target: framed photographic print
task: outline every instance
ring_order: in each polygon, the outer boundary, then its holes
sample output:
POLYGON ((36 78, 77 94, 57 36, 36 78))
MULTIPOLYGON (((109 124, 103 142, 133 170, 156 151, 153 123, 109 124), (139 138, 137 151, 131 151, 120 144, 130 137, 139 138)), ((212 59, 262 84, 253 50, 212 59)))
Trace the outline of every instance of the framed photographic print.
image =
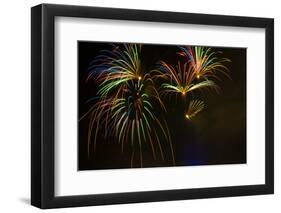
POLYGON ((274 189, 274 42, 274 19, 169 12, 42 4, 31 8, 32 78, 31 204, 41 208, 52 208, 142 202, 268 194, 273 193, 274 189))

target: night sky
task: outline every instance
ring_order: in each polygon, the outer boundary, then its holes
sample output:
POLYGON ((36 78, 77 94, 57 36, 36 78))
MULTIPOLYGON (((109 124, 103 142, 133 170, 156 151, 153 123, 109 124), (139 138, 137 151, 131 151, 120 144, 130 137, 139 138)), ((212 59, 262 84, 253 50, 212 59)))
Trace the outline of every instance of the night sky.
MULTIPOLYGON (((218 51, 223 52, 218 56, 230 59, 231 63, 224 63, 229 68, 231 80, 223 75, 219 75, 221 81, 215 81, 221 89, 218 94, 214 91, 194 92, 194 98, 198 97, 205 102, 205 108, 190 121, 185 118, 182 113, 182 104, 176 99, 166 102, 167 113, 165 115, 171 135, 174 150, 176 166, 205 165, 228 164, 237 164, 246 163, 246 48, 228 48, 212 47, 212 51, 218 51)), ((78 109, 79 107, 78 129, 79 134, 78 141, 78 170, 130 168, 131 152, 127 147, 122 154, 120 146, 115 139, 105 140, 98 134, 97 148, 94 154, 93 151, 88 159, 87 152, 87 136, 89 121, 87 118, 79 121, 79 118, 88 111, 93 103, 87 101, 96 95, 97 90, 97 86, 93 80, 86 83, 85 79, 87 78, 89 64, 99 53, 102 49, 112 50, 110 43, 78 41, 78 80, 79 86, 78 109)), ((180 49, 175 45, 167 45, 143 44, 141 55, 142 71, 146 72, 154 68, 156 64, 160 59, 172 64, 176 64, 179 57, 176 53, 180 49)), ((168 147, 164 147, 164 153, 168 156, 164 162, 159 156, 155 161, 152 157, 151 150, 148 145, 143 147, 143 167, 173 166, 168 147)), ((140 163, 136 160, 133 167, 140 167, 140 163)), ((137 153, 135 158, 138 159, 137 153)))

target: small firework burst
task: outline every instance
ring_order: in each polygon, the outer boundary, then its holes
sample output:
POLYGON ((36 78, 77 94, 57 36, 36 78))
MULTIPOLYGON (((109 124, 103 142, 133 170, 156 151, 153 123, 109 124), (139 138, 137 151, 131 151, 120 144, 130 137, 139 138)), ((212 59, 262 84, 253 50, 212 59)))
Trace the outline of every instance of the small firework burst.
POLYGON ((200 112, 204 109, 205 105, 203 101, 199 100, 193 100, 191 101, 190 101, 187 111, 185 114, 186 119, 190 120, 200 112))

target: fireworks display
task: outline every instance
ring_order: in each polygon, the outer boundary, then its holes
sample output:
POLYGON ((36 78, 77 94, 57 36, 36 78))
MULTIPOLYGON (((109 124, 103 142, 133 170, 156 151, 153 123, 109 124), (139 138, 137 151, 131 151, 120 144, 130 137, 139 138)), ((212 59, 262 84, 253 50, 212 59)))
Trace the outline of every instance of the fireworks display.
MULTIPOLYGON (((173 144, 171 140, 170 131, 165 118, 167 113, 166 104, 169 99, 168 97, 179 96, 185 100, 181 103, 186 110, 182 112, 183 117, 190 121, 194 119, 196 115, 204 109, 205 105, 202 100, 192 100, 189 94, 194 93, 198 90, 203 91, 206 89, 218 89, 217 80, 221 79, 220 73, 229 77, 229 73, 225 63, 230 62, 229 59, 219 57, 219 53, 214 51, 210 48, 202 47, 180 46, 174 54, 178 59, 174 65, 163 60, 158 61, 150 71, 143 67, 142 44, 114 44, 110 50, 101 50, 90 63, 86 80, 86 84, 93 84, 97 86, 97 93, 88 101, 92 104, 88 111, 81 116, 80 121, 87 118, 89 120, 88 131, 88 156, 95 155, 99 135, 105 139, 120 144, 120 151, 123 152, 125 146, 130 148, 131 152, 130 167, 134 167, 136 152, 140 166, 143 167, 143 155, 142 153, 144 145, 149 148, 153 159, 161 158, 164 161, 171 158, 174 163, 174 155, 173 144)), ((200 96, 200 93, 196 93, 195 96, 200 96)))

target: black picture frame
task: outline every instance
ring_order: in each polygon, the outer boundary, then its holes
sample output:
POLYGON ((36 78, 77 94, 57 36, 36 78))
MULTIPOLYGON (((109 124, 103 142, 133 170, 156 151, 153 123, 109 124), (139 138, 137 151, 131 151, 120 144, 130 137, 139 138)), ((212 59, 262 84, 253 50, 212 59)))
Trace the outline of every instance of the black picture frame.
POLYGON ((199 14, 171 12, 119 9, 95 7, 42 4, 31 8, 31 103, 31 204, 42 209, 51 208, 70 207, 113 204, 144 202, 162 201, 203 198, 214 198, 219 197, 270 194, 274 193, 274 20, 269 18, 261 18, 199 14), (258 28, 264 28, 266 33, 265 63, 265 91, 266 89, 265 124, 265 184, 257 185, 235 186, 215 187, 211 188, 185 189, 153 191, 87 195, 60 196, 56 197, 54 193, 55 185, 54 154, 55 110, 54 106, 55 102, 54 97, 55 93, 54 76, 54 21, 57 16, 68 17, 73 17, 94 18, 118 20, 126 20, 152 22, 193 24, 258 28))

